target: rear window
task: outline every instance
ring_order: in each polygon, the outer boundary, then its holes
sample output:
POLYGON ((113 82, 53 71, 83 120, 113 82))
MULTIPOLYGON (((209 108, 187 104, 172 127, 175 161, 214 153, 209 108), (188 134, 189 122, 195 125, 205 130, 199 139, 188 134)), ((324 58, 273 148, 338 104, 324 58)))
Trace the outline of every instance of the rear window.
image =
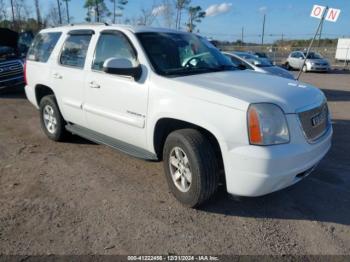
POLYGON ((43 62, 43 63, 47 62, 62 33, 60 32, 53 32, 51 33, 42 33, 37 35, 34 40, 28 52, 27 59, 27 60, 39 62, 43 62))

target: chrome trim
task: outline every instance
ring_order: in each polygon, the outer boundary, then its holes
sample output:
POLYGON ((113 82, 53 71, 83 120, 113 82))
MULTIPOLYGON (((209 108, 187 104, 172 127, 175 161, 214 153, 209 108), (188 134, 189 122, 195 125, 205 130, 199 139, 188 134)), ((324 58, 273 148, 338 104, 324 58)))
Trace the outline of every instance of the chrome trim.
POLYGON ((320 102, 314 104, 303 107, 297 110, 296 111, 296 115, 299 126, 306 140, 309 144, 314 144, 318 142, 318 140, 325 136, 327 134, 328 134, 332 126, 331 121, 331 115, 329 111, 328 105, 326 99, 324 99, 321 104, 320 102), (300 116, 299 114, 322 106, 322 105, 326 104, 328 112, 327 123, 327 125, 323 132, 322 132, 317 136, 311 139, 310 139, 305 131, 304 127, 301 121, 300 116))
POLYGON ((308 105, 297 109, 296 110, 295 112, 298 114, 303 112, 311 110, 317 107, 319 107, 325 103, 327 103, 326 99, 322 99, 324 100, 317 102, 313 104, 308 105))
POLYGON ((23 74, 22 76, 9 79, 4 80, 0 80, 0 83, 7 82, 22 78, 24 79, 23 74))
POLYGON ((8 64, 15 63, 20 63, 23 67, 23 62, 19 59, 14 59, 16 60, 4 61, 0 61, 0 66, 3 65, 7 66, 8 64))

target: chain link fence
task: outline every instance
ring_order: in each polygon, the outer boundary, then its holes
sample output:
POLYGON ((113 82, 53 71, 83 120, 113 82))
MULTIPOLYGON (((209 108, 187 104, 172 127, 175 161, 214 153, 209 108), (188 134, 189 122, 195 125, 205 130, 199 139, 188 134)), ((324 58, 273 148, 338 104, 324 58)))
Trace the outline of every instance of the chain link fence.
MULTIPOLYGON (((234 51, 257 52, 262 52, 266 53, 268 57, 276 63, 276 64, 281 65, 285 64, 286 60, 291 52, 296 51, 307 51, 307 46, 294 47, 288 46, 271 46, 263 45, 265 46, 253 45, 246 45, 242 46, 217 44, 217 46, 220 50, 229 52, 230 51, 234 51)), ((332 67, 339 68, 349 69, 350 57, 350 49, 341 50, 347 55, 348 59, 340 61, 336 59, 336 55, 337 47, 333 46, 329 47, 319 47, 317 46, 312 48, 312 51, 318 52, 324 57, 331 63, 332 67)))

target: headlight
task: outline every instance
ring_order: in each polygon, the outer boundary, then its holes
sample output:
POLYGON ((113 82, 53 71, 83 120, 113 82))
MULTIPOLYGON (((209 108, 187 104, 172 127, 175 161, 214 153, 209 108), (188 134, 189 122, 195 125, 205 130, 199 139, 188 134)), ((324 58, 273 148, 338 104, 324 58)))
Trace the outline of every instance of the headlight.
POLYGON ((248 121, 248 132, 249 136, 250 144, 257 145, 272 145, 288 143, 290 140, 288 127, 286 118, 282 109, 278 106, 273 104, 265 103, 258 104, 250 104, 247 115, 248 121))

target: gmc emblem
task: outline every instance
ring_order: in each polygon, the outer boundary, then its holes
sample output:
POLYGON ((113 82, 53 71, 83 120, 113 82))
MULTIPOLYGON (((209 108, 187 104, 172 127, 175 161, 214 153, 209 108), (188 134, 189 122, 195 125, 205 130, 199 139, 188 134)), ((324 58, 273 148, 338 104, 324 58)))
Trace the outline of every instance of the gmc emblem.
POLYGON ((316 127, 322 124, 326 121, 327 117, 327 110, 324 108, 322 111, 322 112, 315 116, 311 118, 311 122, 313 127, 316 127))

